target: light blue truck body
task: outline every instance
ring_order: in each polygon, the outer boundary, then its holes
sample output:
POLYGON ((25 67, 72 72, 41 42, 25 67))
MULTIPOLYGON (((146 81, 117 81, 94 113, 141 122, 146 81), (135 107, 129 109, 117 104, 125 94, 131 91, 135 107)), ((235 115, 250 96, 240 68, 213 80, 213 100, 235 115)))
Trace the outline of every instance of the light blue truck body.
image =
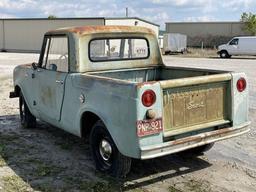
POLYGON ((46 40, 44 40, 41 57, 35 69, 31 64, 17 66, 14 70, 14 79, 15 95, 22 93, 30 111, 35 117, 80 137, 85 137, 90 131, 91 126, 98 118, 103 122, 119 150, 123 155, 134 158, 145 159, 153 158, 185 150, 243 134, 249 131, 248 110, 248 86, 242 93, 237 90, 237 81, 241 78, 247 79, 244 73, 239 73, 198 69, 167 67, 163 63, 157 40, 153 32, 149 29, 138 27, 112 26, 100 26, 60 29, 46 33, 45 37, 64 36, 68 39, 68 72, 62 72, 46 69, 41 66, 43 58, 43 51, 46 45, 46 40), (148 41, 149 57, 142 59, 94 62, 88 56, 90 40, 105 38, 133 38, 144 38, 148 41), (147 114, 148 110, 154 111, 154 116, 150 121, 154 123, 154 119, 160 119, 161 129, 156 130, 151 132, 144 127, 145 135, 138 135, 140 125, 145 125, 148 119, 147 114), (151 107, 145 107, 141 101, 142 94, 147 90, 154 90, 157 99, 151 107), (218 98, 222 101, 217 101, 221 107, 215 107, 214 100, 218 98), (211 90, 216 94, 216 98, 210 97, 211 90), (201 97, 202 101, 198 102, 201 97))

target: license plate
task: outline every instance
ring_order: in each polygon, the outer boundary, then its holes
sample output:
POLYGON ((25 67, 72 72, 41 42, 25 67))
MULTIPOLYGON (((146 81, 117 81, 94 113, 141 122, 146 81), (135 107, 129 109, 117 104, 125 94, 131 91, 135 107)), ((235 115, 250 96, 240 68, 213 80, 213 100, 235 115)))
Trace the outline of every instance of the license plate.
POLYGON ((161 132, 163 130, 162 123, 162 118, 157 118, 159 119, 147 120, 143 120, 137 121, 137 134, 140 138, 141 137, 154 134, 161 132))

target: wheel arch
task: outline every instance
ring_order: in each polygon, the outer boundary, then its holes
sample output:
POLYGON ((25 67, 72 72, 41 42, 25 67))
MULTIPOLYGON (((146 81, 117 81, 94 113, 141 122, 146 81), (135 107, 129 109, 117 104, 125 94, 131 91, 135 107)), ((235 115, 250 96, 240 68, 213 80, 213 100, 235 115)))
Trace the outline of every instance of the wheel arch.
POLYGON ((28 103, 28 99, 25 93, 24 94, 24 90, 23 87, 19 84, 15 84, 14 86, 14 90, 18 97, 19 97, 22 92, 22 95, 28 107, 28 108, 32 114, 36 116, 37 115, 33 113, 34 111, 33 109, 32 111, 32 106, 31 106, 29 101, 28 103))
POLYGON ((229 56, 229 54, 228 50, 224 49, 220 50, 222 51, 218 51, 221 53, 222 52, 226 52, 229 56))
MULTIPOLYGON (((99 120, 102 120, 103 121, 101 117, 95 113, 91 111, 84 111, 81 116, 80 121, 80 136, 83 138, 88 137, 90 133, 94 124, 99 120)), ((105 124, 104 121, 103 123, 105 124)))
POLYGON ((98 113, 92 110, 88 110, 87 108, 87 110, 82 112, 80 116, 80 137, 83 138, 89 138, 93 125, 99 120, 101 120, 104 125, 105 125, 106 129, 110 135, 114 142, 116 146, 120 153, 126 156, 132 156, 137 157, 137 155, 135 155, 129 152, 129 149, 128 151, 126 146, 125 148, 123 142, 119 137, 116 137, 115 130, 113 126, 110 121, 106 120, 108 119, 103 117, 107 117, 105 116, 99 112, 98 113))

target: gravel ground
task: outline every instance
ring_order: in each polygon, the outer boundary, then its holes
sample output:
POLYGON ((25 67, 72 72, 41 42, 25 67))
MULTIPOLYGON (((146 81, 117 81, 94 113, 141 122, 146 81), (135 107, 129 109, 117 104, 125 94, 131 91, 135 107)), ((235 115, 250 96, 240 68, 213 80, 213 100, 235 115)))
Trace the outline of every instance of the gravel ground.
POLYGON ((186 58, 171 56, 164 56, 164 60, 167 65, 193 67, 238 71, 245 71, 249 79, 250 97, 250 108, 251 132, 240 137, 216 143, 212 150, 198 157, 181 154, 175 154, 160 158, 144 161, 135 160, 133 163, 132 171, 125 180, 117 180, 110 178, 95 171, 89 150, 89 146, 87 142, 38 120, 37 128, 28 130, 20 128, 18 112, 18 99, 8 99, 8 93, 13 89, 12 84, 12 70, 16 65, 39 60, 37 54, 30 54, 0 53, 0 143, 0 191, 134 191, 138 192, 143 191, 159 191, 178 192, 193 191, 197 192, 220 191, 229 191, 254 192, 256 187, 256 131, 254 127, 256 121, 255 84, 254 74, 256 74, 256 68, 254 67, 256 59, 252 58, 248 59, 239 58, 229 59, 220 59, 186 58))

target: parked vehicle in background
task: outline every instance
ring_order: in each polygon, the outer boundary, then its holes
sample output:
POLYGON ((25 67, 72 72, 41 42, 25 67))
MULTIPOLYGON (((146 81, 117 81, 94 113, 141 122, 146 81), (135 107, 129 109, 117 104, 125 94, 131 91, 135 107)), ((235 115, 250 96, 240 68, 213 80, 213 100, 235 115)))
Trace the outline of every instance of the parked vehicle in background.
POLYGON ((64 28, 52 31, 45 34, 39 62, 35 63, 17 66, 14 70, 14 91, 10 93, 10 97, 19 97, 21 125, 25 128, 35 128, 37 118, 42 120, 73 134, 83 138, 88 137, 93 158, 97 169, 115 176, 124 177, 130 170, 132 158, 141 159, 150 159, 182 151, 189 150, 195 155, 205 151, 212 147, 215 142, 240 135, 249 131, 248 110, 248 88, 246 84, 246 77, 244 73, 175 67, 167 67, 163 63, 156 36, 152 30, 143 27, 113 26, 87 26, 83 27, 64 28))
POLYGON ((219 46, 218 45, 218 50, 217 55, 218 53, 221 58, 231 58, 232 55, 247 55, 256 56, 256 36, 246 36, 242 37, 235 37, 228 42, 227 44, 223 44, 219 46))
POLYGON ((187 36, 182 34, 176 33, 165 33, 163 37, 163 52, 164 54, 177 53, 184 53, 187 49, 187 36))

